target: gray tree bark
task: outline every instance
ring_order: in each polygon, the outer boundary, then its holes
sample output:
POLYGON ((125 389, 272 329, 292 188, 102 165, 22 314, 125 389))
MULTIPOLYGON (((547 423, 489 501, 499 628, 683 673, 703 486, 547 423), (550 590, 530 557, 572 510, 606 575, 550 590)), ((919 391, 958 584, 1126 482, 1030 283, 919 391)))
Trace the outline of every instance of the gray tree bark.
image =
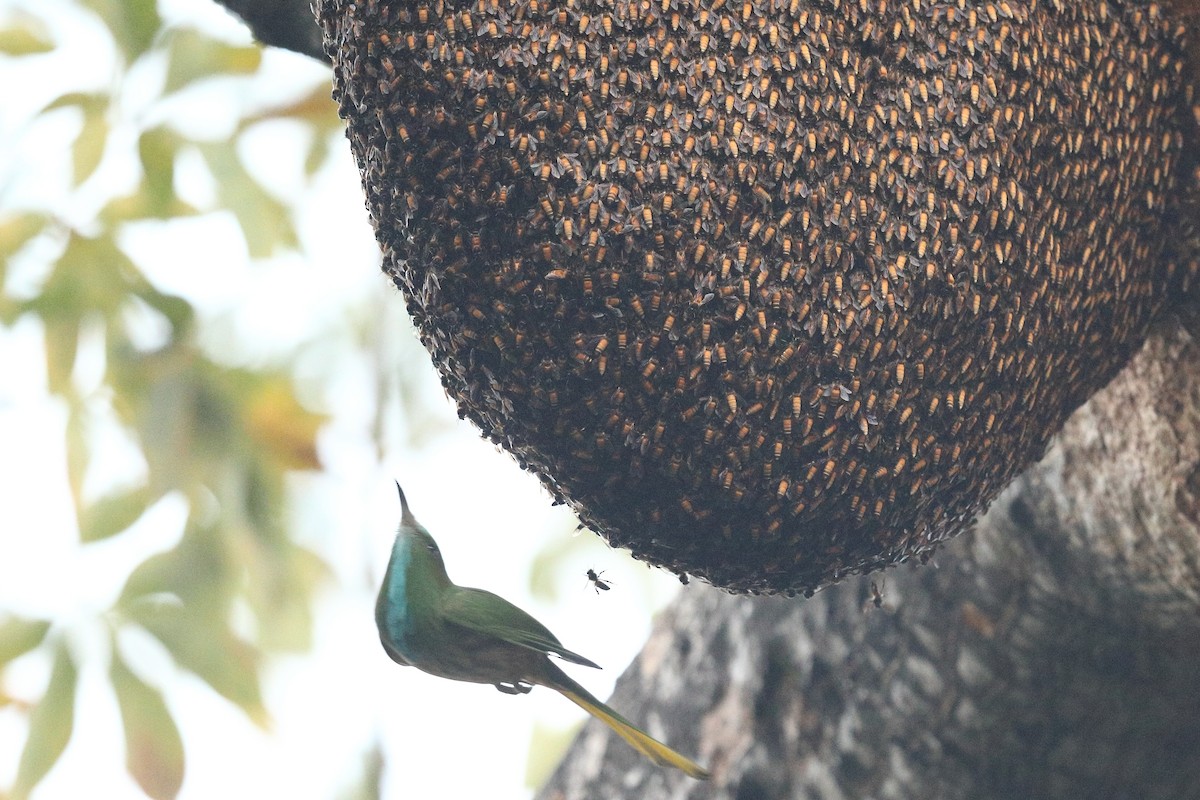
POLYGON ((840 584, 809 599, 735 597, 694 584, 662 618, 643 652, 619 682, 612 704, 681 751, 698 757, 715 775, 705 784, 648 764, 599 724, 589 723, 538 798, 725 798, 772 800, 779 798, 1200 798, 1200 344, 1183 325, 1165 324, 1121 375, 1075 414, 1042 461, 1010 487, 972 532, 946 545, 931 562, 840 584), (882 607, 875 609, 870 583, 881 587, 882 607))

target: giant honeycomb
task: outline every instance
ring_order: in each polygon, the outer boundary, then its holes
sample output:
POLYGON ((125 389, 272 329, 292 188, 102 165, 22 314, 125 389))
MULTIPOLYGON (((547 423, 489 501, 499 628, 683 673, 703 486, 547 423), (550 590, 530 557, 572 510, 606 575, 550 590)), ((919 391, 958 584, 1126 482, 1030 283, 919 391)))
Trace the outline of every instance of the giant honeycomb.
POLYGON ((1161 307, 1183 292, 1195 265, 1173 245, 1193 235, 1179 198, 1190 197, 1191 92, 1184 77, 1185 28, 1154 4, 1109 2, 803 2, 799 0, 321 0, 317 6, 335 68, 335 89, 385 262, 458 409, 610 542, 643 559, 738 592, 810 592, 844 576, 928 555, 937 543, 960 532, 1044 448, 1068 415, 1127 362, 1161 307))

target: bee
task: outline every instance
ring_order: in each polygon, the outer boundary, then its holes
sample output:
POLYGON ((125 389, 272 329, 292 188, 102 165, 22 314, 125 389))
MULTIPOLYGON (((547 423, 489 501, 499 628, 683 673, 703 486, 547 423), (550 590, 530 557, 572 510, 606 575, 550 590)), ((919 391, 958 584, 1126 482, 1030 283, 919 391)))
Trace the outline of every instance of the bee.
POLYGON ((593 587, 597 595, 602 591, 610 591, 612 582, 610 580, 601 578, 605 571, 597 572, 590 568, 586 572, 587 579, 593 587))
POLYGON ((876 609, 880 609, 883 604, 883 595, 882 591, 886 584, 886 579, 879 583, 871 580, 869 589, 870 595, 869 599, 872 606, 876 609))

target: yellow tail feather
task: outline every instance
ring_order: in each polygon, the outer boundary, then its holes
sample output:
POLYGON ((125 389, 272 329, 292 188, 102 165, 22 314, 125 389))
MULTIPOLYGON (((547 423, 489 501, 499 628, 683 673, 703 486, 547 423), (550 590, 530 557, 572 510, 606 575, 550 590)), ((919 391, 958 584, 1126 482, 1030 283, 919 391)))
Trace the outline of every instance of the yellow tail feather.
POLYGON ((656 740, 630 723, 610 708, 591 697, 585 696, 565 687, 556 685, 552 687, 576 704, 611 727, 616 733, 638 751, 660 766, 669 766, 679 769, 691 777, 703 780, 710 778, 710 773, 689 759, 656 740))

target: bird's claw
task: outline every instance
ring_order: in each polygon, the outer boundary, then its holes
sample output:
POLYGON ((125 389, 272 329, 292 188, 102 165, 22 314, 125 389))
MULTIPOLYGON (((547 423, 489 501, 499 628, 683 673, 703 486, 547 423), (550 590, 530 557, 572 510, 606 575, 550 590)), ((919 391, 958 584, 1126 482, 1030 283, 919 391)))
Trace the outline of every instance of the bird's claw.
POLYGON ((498 683, 494 685, 500 692, 511 695, 526 694, 531 691, 532 685, 521 683, 498 683))

